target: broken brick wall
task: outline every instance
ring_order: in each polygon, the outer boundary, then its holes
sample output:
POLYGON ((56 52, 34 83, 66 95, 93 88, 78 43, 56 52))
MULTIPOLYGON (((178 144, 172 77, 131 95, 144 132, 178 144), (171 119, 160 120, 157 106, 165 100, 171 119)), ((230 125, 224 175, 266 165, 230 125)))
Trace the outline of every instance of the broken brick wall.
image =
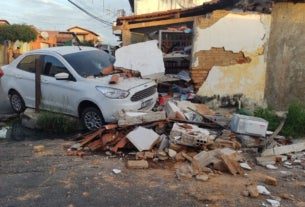
POLYGON ((192 65, 192 78, 199 95, 203 96, 244 94, 246 97, 251 99, 258 103, 263 103, 264 99, 266 68, 266 57, 270 26, 271 19, 271 15, 265 14, 246 12, 234 12, 218 10, 211 14, 196 18, 194 25, 194 35, 192 65))
POLYGON ((284 2, 282 3, 276 3, 273 8, 272 13, 272 20, 268 55, 267 66, 266 99, 268 104, 279 110, 286 110, 290 102, 299 101, 305 104, 305 40, 304 36, 305 32, 305 3, 292 3, 284 2))

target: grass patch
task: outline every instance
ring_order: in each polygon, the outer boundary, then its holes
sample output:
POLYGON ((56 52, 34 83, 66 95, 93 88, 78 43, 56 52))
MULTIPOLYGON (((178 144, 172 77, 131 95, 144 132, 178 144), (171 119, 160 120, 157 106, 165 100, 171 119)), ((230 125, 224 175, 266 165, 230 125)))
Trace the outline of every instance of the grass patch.
POLYGON ((55 133, 64 133, 66 134, 74 132, 80 129, 81 125, 78 119, 64 115, 50 112, 43 111, 45 112, 40 112, 37 122, 38 127, 42 130, 45 131, 55 133))
POLYGON ((283 129, 282 133, 287 136, 298 137, 300 137, 305 136, 305 105, 301 103, 292 103, 289 107, 286 122, 283 129))
POLYGON ((262 118, 269 122, 268 129, 269 130, 274 131, 279 125, 281 120, 280 119, 276 114, 275 111, 269 108, 257 108, 254 112, 254 116, 262 118))
MULTIPOLYGON (((297 103, 292 103, 289 107, 287 116, 285 124, 280 134, 284 135, 288 137, 289 136, 296 138, 303 137, 305 136, 305 105, 301 103, 295 102, 297 103)), ((279 125, 281 121, 281 117, 280 119, 276 114, 275 111, 269 108, 263 109, 265 108, 257 108, 254 112, 254 116, 263 118, 264 119, 268 121, 269 123, 268 129, 272 131, 274 131, 279 125)))

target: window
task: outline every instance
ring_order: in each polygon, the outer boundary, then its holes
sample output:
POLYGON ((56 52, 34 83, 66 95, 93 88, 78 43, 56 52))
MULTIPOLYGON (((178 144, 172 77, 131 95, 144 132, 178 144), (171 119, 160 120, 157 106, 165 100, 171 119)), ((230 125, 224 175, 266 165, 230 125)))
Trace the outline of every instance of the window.
POLYGON ((28 72, 35 73, 36 69, 35 70, 35 65, 39 56, 35 55, 31 55, 27 56, 21 60, 17 66, 17 68, 28 72))
POLYGON ((63 56, 67 61, 74 69, 77 73, 83 77, 94 76, 98 76, 100 75, 102 70, 107 67, 114 64, 115 58, 112 56, 103 51, 99 50, 93 50, 91 51, 83 51, 75 53, 69 54, 63 56))
POLYGON ((55 75, 59 73, 63 73, 64 72, 69 74, 68 70, 66 68, 63 64, 62 62, 61 62, 56 58, 52 56, 44 56, 44 62, 43 67, 44 69, 42 74, 48 76, 54 77, 55 75))

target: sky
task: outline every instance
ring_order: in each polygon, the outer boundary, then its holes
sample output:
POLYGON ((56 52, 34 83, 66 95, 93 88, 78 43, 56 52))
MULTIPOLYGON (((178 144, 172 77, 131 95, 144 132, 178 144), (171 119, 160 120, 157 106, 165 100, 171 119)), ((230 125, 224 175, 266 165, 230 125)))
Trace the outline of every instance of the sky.
MULTIPOLYGON (((112 33, 112 28, 94 19, 81 11, 66 0, 0 0, 0 19, 8 20, 12 24, 17 23, 15 24, 23 23, 33 25, 39 29, 44 30, 54 30, 65 31, 69 28, 75 26, 83 27, 93 31, 101 35, 103 42, 114 45, 118 44, 117 39, 112 33)), ((98 17, 111 22, 115 21, 117 10, 124 9, 130 15, 130 6, 128 0, 71 0, 98 17)))

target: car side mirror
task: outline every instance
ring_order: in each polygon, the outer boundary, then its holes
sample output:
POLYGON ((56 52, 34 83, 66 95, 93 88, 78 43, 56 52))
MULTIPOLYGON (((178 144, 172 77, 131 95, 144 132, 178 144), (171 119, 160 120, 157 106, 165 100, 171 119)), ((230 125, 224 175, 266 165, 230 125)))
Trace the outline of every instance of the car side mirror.
POLYGON ((68 73, 62 72, 64 73, 59 73, 55 74, 56 81, 57 80, 69 80, 70 75, 68 73))

